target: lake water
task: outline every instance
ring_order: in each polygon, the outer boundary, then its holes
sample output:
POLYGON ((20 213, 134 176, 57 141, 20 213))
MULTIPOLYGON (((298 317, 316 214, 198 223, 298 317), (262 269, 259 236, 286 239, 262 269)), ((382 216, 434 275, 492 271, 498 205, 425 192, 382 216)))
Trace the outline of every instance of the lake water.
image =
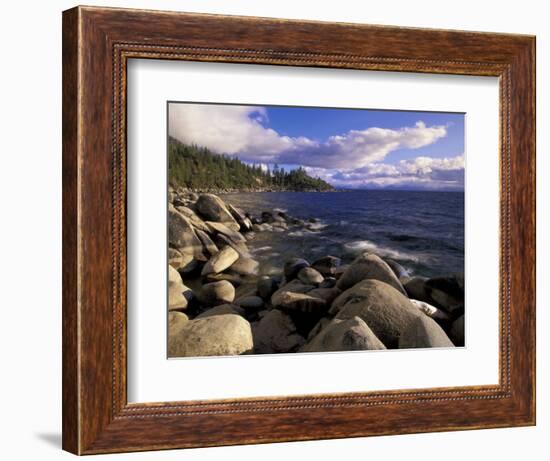
POLYGON ((368 251, 394 259, 415 275, 436 276, 464 271, 464 192, 386 191, 370 190, 331 193, 305 192, 266 192, 226 194, 222 196, 224 200, 254 215, 277 208, 287 211, 291 216, 302 219, 315 218, 319 220, 312 230, 292 227, 285 233, 268 232, 256 233, 256 237, 247 244, 260 263, 261 273, 279 273, 285 260, 293 256, 302 257, 311 262, 320 257, 331 254, 342 258, 347 263, 362 252, 368 251))

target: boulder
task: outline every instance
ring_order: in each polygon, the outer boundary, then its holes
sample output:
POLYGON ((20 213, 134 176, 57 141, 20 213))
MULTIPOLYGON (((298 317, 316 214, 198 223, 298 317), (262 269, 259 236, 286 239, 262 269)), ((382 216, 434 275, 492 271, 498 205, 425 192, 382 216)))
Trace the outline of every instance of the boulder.
POLYGON ((425 315, 412 305, 409 299, 389 284, 373 279, 366 279, 343 292, 333 302, 330 312, 340 319, 348 319, 358 316, 366 323, 387 348, 397 348, 400 335, 413 326, 417 318, 425 315))
POLYGON ((356 316, 346 320, 334 319, 327 324, 324 328, 301 348, 300 352, 352 351, 363 350, 382 350, 386 348, 362 319, 356 316))
POLYGON ((245 296, 235 300, 235 304, 236 304, 247 310, 255 310, 257 311, 262 309, 264 305, 264 302, 262 298, 258 296, 245 296))
POLYGON ((222 304, 208 309, 197 316, 195 319, 205 318, 217 315, 221 315, 232 314, 237 315, 244 316, 244 309, 239 306, 232 304, 222 304))
POLYGON ((465 330, 464 315, 459 316, 453 323, 451 327, 449 332, 449 336, 455 346, 459 347, 463 347, 465 344, 465 330))
POLYGON ((228 356, 251 353, 253 349, 253 339, 250 323, 239 315, 226 314, 224 315, 215 315, 189 321, 183 326, 177 334, 170 336, 168 342, 168 352, 170 357, 228 356))
POLYGON ((398 346, 400 349, 409 348, 455 347, 454 345, 440 326, 434 320, 424 315, 418 317, 409 327, 404 330, 399 338, 398 346))
POLYGON ((394 273, 398 279, 409 277, 409 273, 402 265, 398 263, 394 260, 389 258, 384 259, 384 260, 388 265, 394 273))
POLYGON ((252 227, 252 223, 250 221, 246 216, 244 212, 230 204, 227 204, 227 207, 233 217, 240 227, 240 230, 246 231, 250 231, 252 227))
POLYGON ((344 273, 346 272, 350 265, 348 264, 344 265, 342 265, 336 268, 334 272, 334 276, 336 280, 339 280, 344 273))
POLYGON ((168 310, 184 310, 187 308, 190 301, 193 297, 193 292, 186 286, 184 284, 178 271, 168 264, 168 310))
POLYGON ((256 260, 246 257, 242 256, 231 266, 231 270, 238 274, 243 275, 257 275, 259 268, 259 264, 256 260))
POLYGON ((297 278, 305 284, 317 285, 321 283, 324 279, 322 275, 318 271, 311 267, 304 267, 297 273, 297 278))
POLYGON ((223 280, 221 281, 208 283, 202 286, 202 287, 198 294, 199 301, 206 306, 214 306, 228 303, 232 303, 235 298, 235 289, 230 282, 223 280))
POLYGON ((258 279, 257 284, 257 291, 260 297, 261 297, 265 300, 270 299, 273 293, 277 290, 278 284, 276 280, 268 276, 263 276, 258 279))
POLYGON ((316 288, 306 293, 311 296, 317 297, 326 301, 329 306, 332 302, 341 292, 338 288, 335 287, 331 288, 316 288))
POLYGON ((245 242, 234 242, 229 238, 222 234, 218 234, 214 236, 215 241, 219 248, 223 248, 225 246, 229 246, 239 253, 240 256, 243 257, 250 258, 251 256, 247 246, 245 242))
POLYGON ((196 203, 196 208, 198 212, 206 221, 223 222, 232 222, 238 225, 224 202, 220 198, 213 194, 201 194, 196 203))
POLYGON ((450 319, 449 315, 445 312, 430 304, 423 301, 416 300, 414 299, 410 299, 411 303, 427 316, 435 320, 445 322, 449 321, 450 319))
POLYGON ((180 252, 193 255, 197 260, 204 260, 203 247, 202 243, 197 236, 189 220, 179 212, 175 210, 168 210, 168 240, 170 245, 180 250, 180 252))
POLYGON ((294 279, 302 268, 309 267, 309 263, 305 260, 300 258, 293 258, 285 262, 284 267, 284 274, 287 281, 294 279))
POLYGON ((327 277, 319 284, 319 288, 331 288, 335 287, 337 281, 336 278, 332 277, 327 277))
POLYGON ((168 262, 170 266, 177 270, 182 265, 183 261, 183 255, 177 250, 173 248, 169 248, 168 251, 168 262))
POLYGON ((185 253, 180 253, 181 255, 179 266, 177 269, 182 276, 183 277, 194 272, 199 266, 199 262, 193 255, 185 253))
POLYGON ((464 278, 463 274, 444 277, 438 277, 429 279, 425 285, 429 296, 433 301, 437 305, 448 312, 453 313, 464 309, 464 278))
POLYGON ((173 311, 168 313, 168 336, 169 338, 174 335, 177 335, 182 328, 189 320, 188 316, 181 312, 173 311))
POLYGON ((290 317, 276 308, 263 315, 259 322, 253 324, 253 330, 254 352, 260 354, 296 352, 305 342, 304 338, 296 332, 296 327, 290 317))
POLYGON ((237 243, 242 242, 246 242, 246 239, 239 232, 229 228, 223 223, 208 221, 206 221, 206 224, 209 228, 212 233, 219 233, 230 239, 233 242, 237 243))
POLYGON ((284 284, 272 294, 271 299, 272 304, 276 305, 278 299, 284 292, 305 293, 315 288, 313 285, 307 285, 296 279, 291 281, 291 282, 284 284))
POLYGON ((199 229, 207 233, 209 230, 205 222, 188 206, 179 206, 175 208, 181 213, 188 219, 195 229, 199 229))
POLYGON ((213 273, 216 274, 222 272, 226 269, 232 266, 239 257, 239 254, 231 247, 227 246, 210 258, 208 262, 204 266, 202 270, 201 275, 205 276, 213 273))
POLYGON ((334 256, 328 255, 313 262, 311 266, 319 272, 326 277, 332 276, 335 274, 336 270, 341 264, 341 259, 334 256))
POLYGON ((400 282, 391 269, 381 258, 374 254, 366 252, 357 257, 339 279, 336 285, 340 290, 345 290, 362 281, 368 279, 378 280, 391 286, 400 292, 405 296, 406 292, 400 282))
POLYGON ((405 289, 410 298, 415 299, 429 303, 444 310, 449 313, 455 314, 461 312, 464 308, 464 279, 462 274, 443 277, 437 277, 428 279, 423 277, 414 277, 408 280, 405 284, 405 289))
POLYGON ((243 281, 240 275, 231 271, 231 269, 228 271, 216 274, 215 273, 209 274, 205 277, 206 283, 211 282, 222 281, 224 280, 229 282, 236 287, 240 286, 243 281))
POLYGON ((256 281, 253 279, 248 279, 240 285, 236 290, 236 296, 235 294, 236 299, 245 297, 250 296, 256 296, 257 294, 256 281))
POLYGON ((307 337, 307 341, 309 342, 312 338, 319 334, 321 330, 333 320, 332 318, 326 317, 322 317, 314 326, 310 331, 307 337))
POLYGON ((312 296, 308 294, 285 291, 277 292, 272 297, 272 302, 273 306, 286 311, 296 311, 315 314, 319 316, 327 312, 327 302, 323 299, 312 296))
POLYGON ((428 302, 428 304, 431 300, 428 295, 425 288, 425 283, 428 279, 427 277, 415 276, 408 279, 403 285, 409 298, 414 299, 421 301, 428 302))
POLYGON ((197 235, 201 241, 203 245, 203 246, 210 255, 211 256, 216 255, 219 251, 218 247, 215 244, 211 239, 207 233, 199 229, 195 229, 195 231, 197 235))

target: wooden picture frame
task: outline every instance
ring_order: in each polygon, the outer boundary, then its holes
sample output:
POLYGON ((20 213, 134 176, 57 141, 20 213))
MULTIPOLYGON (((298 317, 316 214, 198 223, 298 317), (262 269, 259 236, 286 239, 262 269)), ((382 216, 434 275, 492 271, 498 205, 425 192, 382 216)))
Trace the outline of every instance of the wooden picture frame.
POLYGON ((300 21, 87 7, 76 7, 63 14, 63 448, 75 454, 85 454, 363 436, 535 425, 535 38, 531 36, 300 21), (500 83, 500 340, 499 359, 500 381, 498 385, 303 396, 129 404, 126 397, 126 175, 126 62, 132 58, 225 62, 468 75, 497 76, 500 83))

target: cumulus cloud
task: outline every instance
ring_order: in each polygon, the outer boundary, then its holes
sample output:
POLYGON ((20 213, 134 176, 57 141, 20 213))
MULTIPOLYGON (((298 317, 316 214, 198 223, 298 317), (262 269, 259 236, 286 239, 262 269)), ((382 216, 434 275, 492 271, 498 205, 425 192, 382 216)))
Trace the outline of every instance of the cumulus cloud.
POLYGON ((422 156, 409 160, 402 160, 396 164, 373 163, 361 168, 341 170, 336 169, 306 168, 309 174, 321 177, 337 187, 356 188, 400 188, 462 190, 464 186, 464 154, 453 157, 435 158, 422 156))
POLYGON ((304 137, 291 137, 282 135, 267 126, 267 112, 264 107, 196 104, 170 104, 169 109, 169 129, 170 135, 181 141, 205 146, 216 152, 237 155, 243 160, 253 162, 298 164, 308 167, 346 169, 351 165, 361 168, 373 163, 383 161, 388 154, 399 149, 415 149, 432 144, 447 135, 447 128, 443 126, 427 126, 421 120, 413 126, 394 129, 372 127, 362 130, 351 130, 346 133, 329 137, 325 142, 304 137))

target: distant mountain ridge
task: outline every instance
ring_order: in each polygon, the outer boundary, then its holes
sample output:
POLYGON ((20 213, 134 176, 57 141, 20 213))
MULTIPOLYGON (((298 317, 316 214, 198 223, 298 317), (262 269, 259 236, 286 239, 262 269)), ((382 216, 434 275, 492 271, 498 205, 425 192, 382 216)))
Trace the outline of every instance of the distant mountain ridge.
POLYGON ((173 186, 179 186, 195 190, 238 190, 261 191, 335 191, 334 187, 322 179, 309 176, 303 167, 288 172, 276 165, 270 170, 263 169, 260 165, 249 165, 234 157, 214 153, 207 148, 195 145, 185 144, 170 136, 168 144, 168 165, 169 183, 173 186))

